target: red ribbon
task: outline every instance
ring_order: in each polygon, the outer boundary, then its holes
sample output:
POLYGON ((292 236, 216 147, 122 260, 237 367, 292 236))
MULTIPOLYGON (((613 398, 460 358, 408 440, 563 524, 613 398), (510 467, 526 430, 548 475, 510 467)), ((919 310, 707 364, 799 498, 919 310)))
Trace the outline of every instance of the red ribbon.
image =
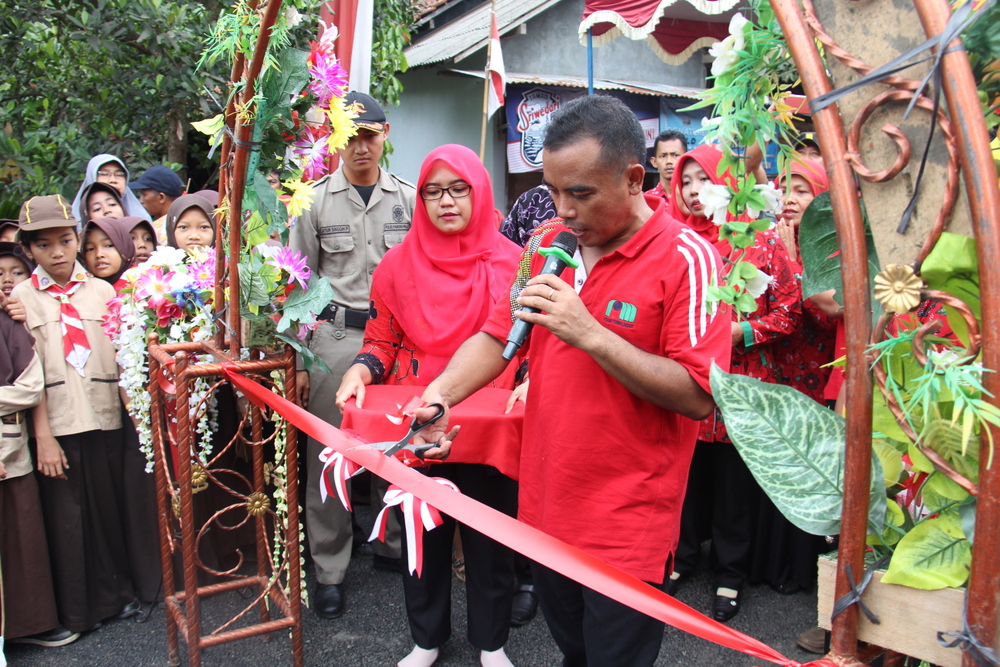
POLYGON ((359 442, 298 406, 234 372, 231 363, 224 363, 224 372, 229 381, 259 406, 269 405, 302 432, 338 451, 356 463, 466 525, 541 564, 608 597, 681 630, 715 643, 785 667, 836 667, 835 663, 825 659, 802 664, 787 658, 762 642, 706 617, 661 591, 619 570, 580 550, 448 488, 409 468, 394 457, 387 457, 377 450, 353 449, 359 442))
MULTIPOLYGON (((428 503, 395 485, 390 485, 384 497, 385 505, 377 517, 369 541, 377 539, 384 541, 389 512, 392 507, 400 506, 404 518, 403 525, 406 536, 408 563, 409 571, 419 577, 422 572, 423 550, 423 532, 431 530, 442 525, 443 520, 439 511, 428 503)), ((450 480, 432 477, 431 479, 459 493, 458 487, 450 480)))

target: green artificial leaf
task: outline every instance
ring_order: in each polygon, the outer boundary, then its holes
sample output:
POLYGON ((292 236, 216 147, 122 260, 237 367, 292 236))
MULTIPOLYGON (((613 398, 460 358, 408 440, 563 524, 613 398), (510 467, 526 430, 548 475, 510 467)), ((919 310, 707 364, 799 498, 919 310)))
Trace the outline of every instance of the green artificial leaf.
MULTIPOLYGON (((929 476, 924 486, 923 491, 925 497, 928 490, 949 501, 964 501, 969 495, 964 489, 941 472, 937 471, 929 476)), ((939 508, 944 505, 938 505, 939 508)))
POLYGON ((268 226, 258 211, 254 211, 245 224, 243 229, 245 242, 250 248, 267 241, 269 237, 268 230, 268 226))
POLYGON ((311 372, 319 372, 332 373, 332 372, 322 358, 311 351, 307 345, 295 336, 280 332, 275 334, 277 338, 289 344, 297 353, 301 358, 306 371, 311 372))
POLYGON ((890 546, 897 544, 905 532, 904 527, 906 518, 904 512, 897 502, 893 501, 888 501, 886 505, 886 512, 882 534, 880 538, 875 535, 869 534, 866 539, 866 543, 872 546, 879 546, 883 544, 890 546))
POLYGON ((930 473, 936 470, 933 464, 920 450, 913 442, 908 443, 908 455, 910 459, 912 470, 916 472, 925 472, 930 473))
POLYGON ((880 462, 883 472, 886 487, 891 487, 897 484, 903 471, 903 465, 902 454, 894 447, 881 439, 875 439, 873 442, 873 450, 880 462))
POLYGON ((887 437, 900 442, 909 442, 909 439, 902 429, 886 403, 885 395, 880 391, 876 389, 873 393, 873 431, 881 433, 887 437))
POLYGON ((270 184, 267 180, 265 175, 259 171, 255 171, 253 177, 253 183, 252 187, 256 196, 256 200, 265 211, 273 216, 278 214, 278 206, 283 206, 277 197, 278 193, 270 184))
MULTIPOLYGON (((730 437, 760 486, 785 517, 802 530, 818 536, 839 533, 842 503, 846 420, 795 389, 725 372, 714 365, 711 371, 712 395, 723 414, 730 437)), ((870 523, 880 534, 886 510, 886 497, 882 470, 877 457, 873 457, 870 523)))
POLYGON ((310 78, 307 66, 309 52, 291 48, 286 48, 277 54, 277 67, 272 67, 267 69, 263 78, 262 89, 263 95, 274 105, 284 104, 288 105, 305 87, 308 83, 310 78))
POLYGON ((970 496, 967 501, 958 506, 957 510, 959 514, 963 533, 970 543, 974 544, 975 525, 977 502, 975 497, 970 496))
POLYGON ((281 331, 285 331, 297 322, 312 323, 316 317, 332 300, 334 296, 334 292, 327 279, 314 273, 310 278, 307 290, 303 290, 297 285, 287 298, 282 309, 282 316, 277 328, 281 331))
POLYGON ((266 306, 271 304, 270 297, 268 290, 268 284, 262 276, 254 270, 250 264, 240 262, 239 267, 240 289, 241 297, 244 301, 244 303, 253 306, 266 306))
POLYGON ((886 574, 882 579, 883 583, 899 584, 926 590, 961 586, 967 581, 971 562, 971 546, 963 534, 958 511, 944 511, 940 516, 920 522, 901 539, 895 549, 886 574))
POLYGON ((964 455, 962 442, 963 436, 962 429, 948 420, 934 420, 928 424, 922 435, 921 443, 925 447, 932 449, 939 454, 960 474, 974 483, 978 483, 979 475, 979 448, 974 446, 966 448, 964 455))
MULTIPOLYGON (((814 198, 802 216, 799 231, 801 258, 803 266, 802 291, 805 298, 833 289, 836 302, 843 304, 843 288, 841 272, 841 262, 830 196, 827 191, 814 198)), ((869 285, 871 290, 874 277, 880 270, 874 242, 866 219, 865 224, 868 255, 869 285)), ((877 319, 880 309, 872 297, 873 310, 873 322, 877 319)))
MULTIPOLYGON (((920 267, 920 274, 929 288, 944 291, 964 301, 970 308, 978 319, 981 315, 979 279, 975 239, 947 232, 943 232, 937 243, 920 267)), ((946 305, 949 325, 958 338, 968 347, 969 336, 966 323, 959 312, 946 305)))

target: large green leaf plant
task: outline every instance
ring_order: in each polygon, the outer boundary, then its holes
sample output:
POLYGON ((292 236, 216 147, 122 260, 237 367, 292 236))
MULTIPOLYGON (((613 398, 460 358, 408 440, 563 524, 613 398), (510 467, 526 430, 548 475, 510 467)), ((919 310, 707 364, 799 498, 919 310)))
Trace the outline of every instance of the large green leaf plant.
MULTIPOLYGON (((886 374, 887 397, 875 389, 873 411, 873 460, 868 544, 876 555, 892 554, 883 582, 927 589, 962 586, 968 578, 975 524, 975 497, 935 466, 925 452, 934 453, 970 484, 977 484, 980 464, 976 439, 986 424, 1000 424, 1000 413, 983 400, 982 366, 965 353, 968 336, 963 318, 950 308, 946 319, 956 338, 927 336, 927 362, 921 365, 913 351, 919 321, 912 315, 897 319, 886 339, 871 349, 886 374), (900 407, 904 418, 898 422, 889 407, 890 400, 900 407)), ((761 487, 787 519, 806 532, 824 535, 838 532, 841 513, 845 448, 845 419, 793 389, 727 373, 715 367, 711 379, 714 397, 725 417, 729 435, 761 487)), ((979 315, 978 271, 973 239, 945 233, 923 264, 921 272, 928 286, 961 298, 979 315)), ((819 241, 807 252, 803 243, 804 281, 811 293, 840 288, 831 213, 828 199, 818 197, 803 218, 802 228, 819 241)), ((870 252, 870 270, 877 271, 877 261, 870 252)))

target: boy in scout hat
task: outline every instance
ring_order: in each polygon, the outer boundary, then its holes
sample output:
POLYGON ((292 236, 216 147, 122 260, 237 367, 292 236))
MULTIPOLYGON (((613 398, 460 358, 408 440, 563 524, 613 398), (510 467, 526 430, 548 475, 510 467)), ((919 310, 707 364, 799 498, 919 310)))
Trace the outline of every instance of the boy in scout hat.
MULTIPOLYGON (((346 96, 347 104, 355 104, 357 133, 338 154, 341 163, 337 170, 314 185, 316 193, 312 208, 305 212, 291 229, 289 246, 307 257, 309 268, 329 281, 336 297, 317 318, 323 321, 311 334, 310 349, 324 360, 332 373, 299 371, 297 380, 302 404, 314 414, 339 427, 341 418, 334 399, 342 377, 362 346, 364 330, 369 314, 369 297, 372 273, 388 249, 400 242, 410 225, 416 195, 414 186, 378 166, 390 128, 383 110, 371 96, 353 91, 346 96)), ((321 468, 318 457, 324 446, 310 438, 307 453, 306 522, 311 554, 315 564, 318 586, 311 602, 319 617, 336 619, 345 609, 342 584, 352 551, 353 535, 351 516, 338 501, 322 503, 319 483, 321 468)), ((399 569, 400 537, 398 524, 391 518, 384 543, 374 542, 374 564, 377 569, 399 569)), ((372 492, 373 505, 381 505, 386 485, 384 481, 373 477, 372 492)))
POLYGON ((121 518, 122 486, 121 467, 122 453, 121 412, 115 351, 102 326, 108 302, 117 295, 110 283, 92 277, 77 260, 79 239, 70 204, 58 195, 32 197, 21 207, 18 238, 27 256, 37 264, 29 279, 15 286, 10 296, 24 305, 27 328, 33 337, 44 378, 44 394, 32 414, 36 466, 60 623, 72 633, 93 629, 103 620, 120 614, 134 599, 121 518))

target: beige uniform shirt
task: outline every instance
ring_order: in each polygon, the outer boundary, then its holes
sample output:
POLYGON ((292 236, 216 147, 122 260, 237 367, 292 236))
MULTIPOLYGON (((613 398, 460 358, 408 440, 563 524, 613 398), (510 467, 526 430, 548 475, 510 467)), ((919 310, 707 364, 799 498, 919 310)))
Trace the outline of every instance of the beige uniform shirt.
MULTIPOLYGON (((121 407, 118 389, 119 370, 115 358, 115 350, 102 328, 103 316, 108 312, 107 303, 116 296, 115 290, 108 282, 89 276, 78 262, 73 272, 86 273, 85 284, 69 299, 78 311, 91 349, 83 377, 67 363, 64 352, 59 300, 34 288, 30 279, 18 284, 10 295, 23 303, 26 311, 26 324, 35 341, 35 350, 42 364, 49 423, 54 436, 62 436, 98 430, 116 430, 121 428, 121 407)), ((39 278, 49 276, 39 267, 39 278)))
POLYGON ((305 256, 311 270, 328 279, 334 292, 334 302, 343 307, 360 310, 368 310, 372 275, 387 250, 402 240, 411 223, 416 193, 413 185, 383 170, 366 206, 356 189, 348 183, 341 166, 332 174, 315 184, 316 195, 312 207, 301 216, 290 231, 289 246, 305 256))
POLYGON ((44 385, 42 365, 36 353, 28 365, 11 385, 0 386, 0 417, 11 417, 0 424, 3 433, 0 439, 0 459, 7 472, 7 480, 29 474, 33 468, 27 445, 26 410, 37 405, 40 401, 44 385))

